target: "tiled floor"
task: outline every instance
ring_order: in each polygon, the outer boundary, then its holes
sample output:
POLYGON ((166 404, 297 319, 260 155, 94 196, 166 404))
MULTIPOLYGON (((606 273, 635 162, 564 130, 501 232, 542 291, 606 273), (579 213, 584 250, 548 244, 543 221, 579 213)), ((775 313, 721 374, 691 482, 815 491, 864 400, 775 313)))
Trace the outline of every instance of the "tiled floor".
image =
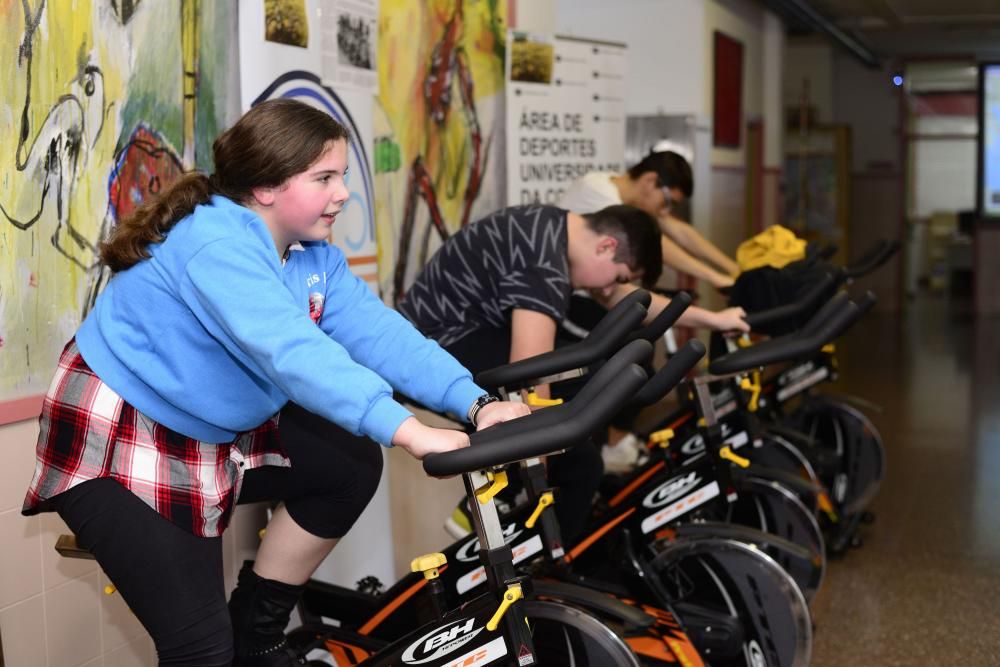
POLYGON ((870 414, 884 437, 888 460, 886 478, 875 501, 876 523, 864 528, 864 545, 829 563, 825 584, 812 605, 816 630, 812 664, 818 667, 838 665, 1000 665, 1000 318, 972 319, 944 299, 923 299, 901 318, 871 316, 841 345, 843 370, 838 389, 878 402, 883 412, 870 414))

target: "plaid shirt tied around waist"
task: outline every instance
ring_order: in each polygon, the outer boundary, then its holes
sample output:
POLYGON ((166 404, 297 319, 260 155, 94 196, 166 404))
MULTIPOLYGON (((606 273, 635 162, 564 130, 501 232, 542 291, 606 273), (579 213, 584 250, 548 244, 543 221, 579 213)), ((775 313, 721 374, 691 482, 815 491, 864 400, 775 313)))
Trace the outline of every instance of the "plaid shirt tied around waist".
POLYGON ((290 467, 290 462, 280 444, 276 415, 252 430, 241 433, 230 443, 204 443, 171 430, 136 410, 96 376, 80 355, 72 339, 61 354, 56 372, 43 403, 36 454, 36 468, 22 508, 23 515, 49 510, 45 501, 85 481, 105 477, 114 478, 162 516, 199 537, 220 536, 231 518, 246 470, 267 465, 290 467))

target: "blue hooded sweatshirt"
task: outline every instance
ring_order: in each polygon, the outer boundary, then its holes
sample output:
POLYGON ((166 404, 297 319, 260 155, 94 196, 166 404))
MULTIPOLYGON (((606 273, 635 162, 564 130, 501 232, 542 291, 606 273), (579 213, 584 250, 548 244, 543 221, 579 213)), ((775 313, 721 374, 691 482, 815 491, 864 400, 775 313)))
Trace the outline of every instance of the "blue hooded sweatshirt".
POLYGON ((151 257, 114 276, 75 336, 84 360, 105 383, 139 411, 174 431, 207 442, 230 442, 238 433, 260 425, 290 400, 352 432, 388 445, 395 431, 411 413, 393 399, 391 386, 432 408, 462 417, 482 391, 457 361, 384 304, 349 269, 343 252, 325 242, 306 242, 293 247, 283 265, 265 222, 254 212, 218 195, 173 226, 163 242, 149 246, 151 257))

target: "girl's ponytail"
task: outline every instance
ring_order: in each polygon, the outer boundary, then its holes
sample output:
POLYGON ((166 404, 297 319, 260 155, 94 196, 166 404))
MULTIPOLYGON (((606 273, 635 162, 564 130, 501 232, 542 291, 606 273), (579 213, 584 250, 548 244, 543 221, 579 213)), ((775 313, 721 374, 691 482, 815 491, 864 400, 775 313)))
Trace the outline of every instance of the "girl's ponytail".
POLYGON ((122 271, 149 257, 148 245, 164 241, 167 233, 179 220, 192 213, 197 205, 207 203, 213 192, 209 177, 199 172, 193 172, 184 175, 164 191, 146 201, 127 218, 118 223, 107 240, 100 245, 100 255, 102 262, 114 272, 122 271))

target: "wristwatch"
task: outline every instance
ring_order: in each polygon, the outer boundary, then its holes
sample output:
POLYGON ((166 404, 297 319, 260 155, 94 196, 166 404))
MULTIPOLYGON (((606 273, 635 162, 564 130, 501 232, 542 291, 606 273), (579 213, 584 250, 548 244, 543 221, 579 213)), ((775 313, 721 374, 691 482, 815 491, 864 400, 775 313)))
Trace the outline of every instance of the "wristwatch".
POLYGON ((479 397, 476 400, 469 409, 467 417, 468 416, 469 421, 473 426, 477 426, 477 416, 480 410, 486 405, 500 401, 499 397, 489 394, 484 394, 479 397))

